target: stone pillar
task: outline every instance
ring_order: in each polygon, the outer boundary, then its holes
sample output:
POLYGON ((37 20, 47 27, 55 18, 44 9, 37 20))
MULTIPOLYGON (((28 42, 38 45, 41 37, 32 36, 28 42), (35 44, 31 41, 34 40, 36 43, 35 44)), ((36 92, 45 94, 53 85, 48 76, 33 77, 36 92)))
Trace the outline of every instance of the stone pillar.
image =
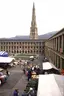
POLYGON ((58 51, 60 51, 60 37, 58 37, 58 51))
POLYGON ((56 39, 54 39, 54 51, 56 48, 56 39))
POLYGON ((55 55, 55 67, 56 65, 56 53, 55 55))
POLYGON ((60 58, 60 69, 62 69, 62 58, 60 58))
POLYGON ((56 66, 58 69, 58 55, 57 58, 57 64, 56 62, 57 66, 56 66))
POLYGON ((62 51, 63 53, 63 34, 61 38, 62 38, 61 45, 62 51))
POLYGON ((61 57, 57 56, 57 68, 60 68, 60 58, 61 57))
POLYGON ((55 54, 53 52, 53 64, 55 64, 55 54))
POLYGON ((56 56, 56 68, 57 66, 57 54, 56 56))
POLYGON ((56 39, 56 51, 57 49, 57 37, 56 39))
POLYGON ((54 55, 54 66, 55 64, 55 53, 54 55))

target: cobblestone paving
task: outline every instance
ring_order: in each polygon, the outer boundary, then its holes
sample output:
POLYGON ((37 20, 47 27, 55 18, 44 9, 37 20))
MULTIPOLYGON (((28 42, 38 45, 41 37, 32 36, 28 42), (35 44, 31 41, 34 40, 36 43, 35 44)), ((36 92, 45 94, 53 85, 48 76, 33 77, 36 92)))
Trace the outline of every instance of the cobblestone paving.
POLYGON ((8 78, 7 82, 5 83, 1 86, 0 87, 0 96, 12 96, 12 94, 15 88, 18 88, 20 93, 20 96, 21 96, 21 94, 25 88, 25 87, 27 83, 26 77, 23 73, 19 65, 14 68, 11 68, 10 71, 11 74, 10 75, 8 78))

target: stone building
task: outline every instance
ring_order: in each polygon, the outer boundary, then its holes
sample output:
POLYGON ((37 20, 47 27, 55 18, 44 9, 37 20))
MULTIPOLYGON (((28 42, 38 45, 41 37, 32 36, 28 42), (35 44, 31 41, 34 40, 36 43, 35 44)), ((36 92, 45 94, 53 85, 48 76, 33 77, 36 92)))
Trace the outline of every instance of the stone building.
POLYGON ((58 32, 50 38, 45 42, 45 56, 54 64, 55 64, 56 67, 60 69, 64 69, 64 28, 58 32))
POLYGON ((43 54, 44 52, 44 41, 42 39, 38 39, 37 25, 36 22, 35 10, 35 6, 33 2, 32 16, 32 18, 30 30, 30 38, 28 39, 0 39, 0 51, 6 51, 10 54, 19 53, 28 53, 31 54, 29 53, 34 54, 43 54))
POLYGON ((64 69, 64 28, 58 32, 50 38, 48 40, 44 41, 43 39, 39 39, 38 36, 37 26, 36 22, 35 9, 35 5, 33 4, 32 14, 32 18, 30 30, 30 38, 28 39, 5 39, 1 38, 0 41, 0 51, 6 51, 10 54, 22 53, 33 54, 44 54, 45 52, 45 56, 54 64, 55 64, 56 67, 60 69, 64 69))
POLYGON ((9 53, 27 53, 31 54, 29 53, 34 54, 43 54, 44 50, 44 44, 43 40, 37 40, 39 39, 35 40, 28 40, 30 39, 26 40, 28 39, 23 40, 19 39, 15 40, 16 39, 0 39, 0 50, 3 51, 7 51, 9 53))

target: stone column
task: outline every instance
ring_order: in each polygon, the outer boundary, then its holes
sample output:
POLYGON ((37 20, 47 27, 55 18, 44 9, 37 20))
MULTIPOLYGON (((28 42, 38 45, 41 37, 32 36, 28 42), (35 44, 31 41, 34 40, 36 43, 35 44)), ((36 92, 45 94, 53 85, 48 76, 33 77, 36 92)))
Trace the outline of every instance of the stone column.
POLYGON ((57 66, 57 54, 56 56, 56 68, 57 66))
POLYGON ((60 58, 60 69, 62 69, 62 58, 60 58))
POLYGON ((61 57, 57 56, 57 68, 60 68, 60 58, 61 57))
POLYGON ((60 37, 58 37, 58 51, 60 51, 60 37))
POLYGON ((56 48, 56 44, 55 46, 56 43, 56 39, 54 39, 54 51, 56 48))
POLYGON ((55 64, 55 54, 53 52, 53 64, 55 64))
POLYGON ((56 53, 55 55, 55 67, 56 65, 56 53))
POLYGON ((62 51, 63 53, 63 34, 61 38, 62 38, 61 45, 62 51))
POLYGON ((57 49, 57 36, 56 38, 56 51, 57 49))
POLYGON ((54 66, 55 64, 55 53, 54 55, 54 66))
POLYGON ((57 65, 56 67, 58 68, 58 56, 57 57, 57 61, 56 65, 57 65))

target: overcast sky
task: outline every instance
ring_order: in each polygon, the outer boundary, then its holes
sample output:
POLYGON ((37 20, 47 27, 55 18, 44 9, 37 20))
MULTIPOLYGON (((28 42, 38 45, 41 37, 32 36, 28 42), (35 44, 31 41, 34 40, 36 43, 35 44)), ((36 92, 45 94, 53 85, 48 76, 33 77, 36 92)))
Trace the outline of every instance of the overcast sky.
POLYGON ((36 20, 38 29, 38 33, 39 35, 54 31, 56 31, 62 29, 64 26, 64 0, 0 0, 0 38, 3 37, 13 37, 17 35, 29 35, 30 33, 30 29, 32 17, 32 12, 33 2, 35 3, 36 15, 36 20))

